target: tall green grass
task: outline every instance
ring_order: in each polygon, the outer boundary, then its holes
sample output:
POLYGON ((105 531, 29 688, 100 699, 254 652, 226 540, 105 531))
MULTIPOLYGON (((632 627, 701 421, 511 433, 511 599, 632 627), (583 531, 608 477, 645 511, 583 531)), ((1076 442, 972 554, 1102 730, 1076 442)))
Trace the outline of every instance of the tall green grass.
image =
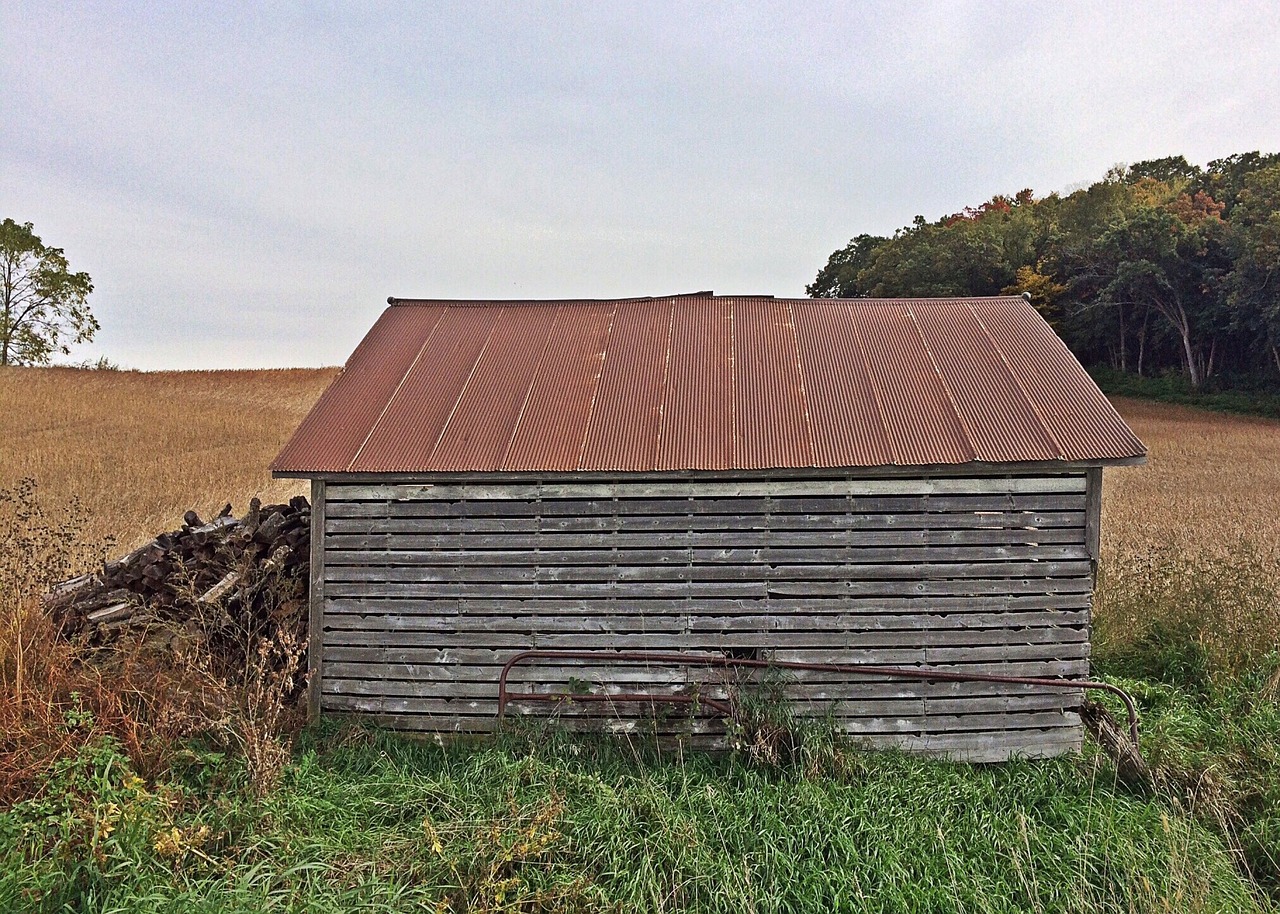
POLYGON ((481 910, 1008 912, 1039 911, 1266 911, 1217 834, 1153 796, 1132 796, 1116 786, 1108 765, 1092 758, 973 767, 884 754, 837 753, 823 772, 761 767, 734 756, 650 755, 607 740, 545 739, 445 748, 371 731, 328 729, 311 733, 276 791, 261 799, 237 788, 234 759, 197 760, 167 785, 140 786, 109 746, 56 777, 48 792, 1 815, 0 903, 10 910, 221 911, 481 910))
POLYGON ((1247 877, 1274 898, 1280 898, 1280 572, 1275 559, 1242 542, 1223 545, 1217 555, 1189 555, 1160 547, 1117 557, 1100 578, 1095 607, 1094 662, 1097 671, 1117 678, 1137 699, 1144 713, 1143 750, 1154 771, 1157 791, 1170 808, 1211 828, 1220 835, 1247 877))

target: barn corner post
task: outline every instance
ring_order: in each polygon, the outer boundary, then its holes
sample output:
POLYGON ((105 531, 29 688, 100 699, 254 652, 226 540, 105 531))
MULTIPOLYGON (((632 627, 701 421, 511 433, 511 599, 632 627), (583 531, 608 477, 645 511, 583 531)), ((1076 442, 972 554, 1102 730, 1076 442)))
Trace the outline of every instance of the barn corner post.
POLYGON ((1086 510, 1085 523, 1086 545, 1091 565, 1092 583, 1096 587, 1100 555, 1100 539, 1102 502, 1103 468, 1099 466, 1089 467, 1086 473, 1086 510))
POLYGON ((324 578, 324 543, 326 482, 320 479, 312 479, 311 484, 311 499, 312 505, 311 524, 309 592, 307 650, 307 697, 308 719, 314 722, 320 714, 323 638, 324 578))

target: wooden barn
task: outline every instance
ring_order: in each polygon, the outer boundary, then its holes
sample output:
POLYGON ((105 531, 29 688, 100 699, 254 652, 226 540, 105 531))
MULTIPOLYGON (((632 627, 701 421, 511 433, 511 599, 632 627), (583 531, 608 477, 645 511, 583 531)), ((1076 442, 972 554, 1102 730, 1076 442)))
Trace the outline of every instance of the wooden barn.
POLYGON ((978 760, 1060 754, 1081 744, 1080 688, 920 678, 921 670, 1076 680, 1088 676, 1090 606, 1099 539, 1102 467, 1142 463, 1145 449, 1048 325, 1022 298, 911 300, 815 300, 700 294, 618 300, 528 301, 393 300, 272 466, 276 476, 310 478, 314 510, 310 659, 313 709, 320 712, 363 712, 392 727, 430 733, 476 733, 495 728, 500 667, 522 651, 589 651, 588 656, 531 656, 510 671, 513 691, 582 698, 513 702, 507 713, 554 714, 578 724, 724 734, 710 706, 746 674, 659 661, 613 662, 599 652, 657 652, 766 661, 859 664, 915 671, 915 678, 788 668, 777 675, 795 712, 828 716, 865 743, 978 760), (655 693, 690 702, 663 715, 639 697, 655 693))

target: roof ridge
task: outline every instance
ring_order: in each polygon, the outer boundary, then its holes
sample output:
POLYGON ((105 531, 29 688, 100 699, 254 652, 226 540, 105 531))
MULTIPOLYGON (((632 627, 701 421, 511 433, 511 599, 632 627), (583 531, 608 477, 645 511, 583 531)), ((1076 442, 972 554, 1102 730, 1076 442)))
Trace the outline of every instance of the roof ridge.
POLYGON ((393 296, 386 298, 390 307, 419 307, 426 306, 470 308, 537 306, 550 307, 583 306, 600 306, 657 301, 695 301, 728 302, 746 300, 775 302, 779 304, 819 304, 837 302, 849 305, 883 306, 896 305, 907 307, 983 302, 1022 300, 1020 296, 881 297, 838 298, 782 297, 770 294, 739 294, 719 295, 709 292, 694 292, 663 295, 610 298, 487 299, 401 298, 393 296))

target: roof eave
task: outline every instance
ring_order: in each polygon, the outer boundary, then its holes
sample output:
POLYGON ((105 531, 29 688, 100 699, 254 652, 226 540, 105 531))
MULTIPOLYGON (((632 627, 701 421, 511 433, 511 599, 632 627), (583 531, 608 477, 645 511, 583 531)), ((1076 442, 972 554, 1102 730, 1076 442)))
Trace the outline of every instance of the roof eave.
POLYGON ((430 477, 452 478, 463 477, 497 479, 527 479, 533 477, 571 477, 584 480, 639 478, 682 478, 751 477, 861 475, 894 475, 898 476, 952 474, 975 475, 1002 473, 1069 472, 1102 467, 1123 467, 1144 465, 1149 461, 1145 454, 1124 457, 1077 460, 1060 460, 1001 462, 974 461, 950 464, 910 465, 890 464, 871 466, 822 467, 784 467, 753 469, 693 470, 599 470, 447 471, 432 470, 412 471, 353 472, 337 470, 271 469, 272 479, 317 479, 340 482, 354 482, 368 480, 414 480, 430 477))

